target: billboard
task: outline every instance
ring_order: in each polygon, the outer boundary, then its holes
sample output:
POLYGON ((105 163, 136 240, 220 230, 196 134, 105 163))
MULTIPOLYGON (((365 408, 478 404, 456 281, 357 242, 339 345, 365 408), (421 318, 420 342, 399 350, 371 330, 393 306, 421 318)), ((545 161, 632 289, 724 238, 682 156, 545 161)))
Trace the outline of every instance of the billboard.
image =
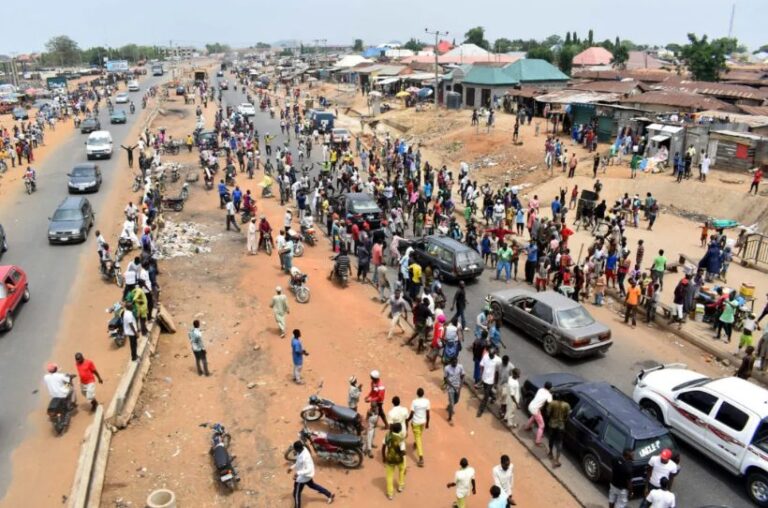
POLYGON ((129 71, 129 65, 127 60, 114 60, 105 62, 105 67, 108 72, 116 73, 127 72, 129 71))

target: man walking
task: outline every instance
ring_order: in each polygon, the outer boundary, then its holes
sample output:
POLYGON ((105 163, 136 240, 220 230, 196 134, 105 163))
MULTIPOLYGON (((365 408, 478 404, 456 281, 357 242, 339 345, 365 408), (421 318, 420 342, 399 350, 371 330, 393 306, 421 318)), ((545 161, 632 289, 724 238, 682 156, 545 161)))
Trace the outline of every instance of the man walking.
POLYGON ((494 347, 490 347, 487 352, 483 357, 480 363, 482 388, 483 390, 483 397, 477 412, 476 416, 480 417, 493 397, 493 389, 498 379, 498 372, 501 361, 496 356, 494 347))
POLYGON ((633 453, 631 449, 624 449, 622 456, 617 456, 612 459, 611 468, 612 473, 610 482, 608 498, 609 508, 626 508, 632 489, 632 484, 633 470, 632 466, 633 458, 633 453))
POLYGON ((230 229, 230 224, 238 232, 240 232, 240 229, 237 223, 236 217, 237 209, 232 199, 228 199, 225 206, 226 210, 226 228, 228 232, 230 229))
POLYGON ((301 376, 301 372, 303 364, 303 356, 309 356, 309 354, 303 347, 301 340, 301 333, 299 329, 293 329, 293 337, 291 341, 292 358, 293 366, 293 377, 294 383, 301 385, 304 384, 301 376))
POLYGON ((514 477, 513 470, 509 456, 505 454, 500 457, 500 464, 498 464, 492 468, 492 474, 494 485, 500 489, 500 497, 506 502, 505 507, 508 505, 514 506, 516 503, 513 498, 514 477))
POLYGON ((546 404, 552 402, 553 399, 550 391, 552 387, 551 382, 546 381, 544 387, 539 388, 528 407, 529 412, 531 415, 527 423, 522 429, 529 432, 535 422, 537 429, 535 443, 538 446, 543 446, 542 441, 544 430, 544 422, 542 414, 542 410, 546 404))
POLYGON ((95 384, 97 379, 100 385, 103 381, 92 360, 85 360, 83 354, 79 352, 75 354, 76 366, 81 388, 81 392, 86 399, 90 402, 92 411, 95 411, 98 405, 95 395, 95 384))
POLYGON ((424 391, 421 387, 417 389, 417 398, 412 401, 411 406, 411 411, 408 420, 411 424, 418 460, 417 465, 422 468, 424 463, 423 454, 423 442, 422 437, 424 430, 429 428, 430 414, 430 401, 424 397, 424 391))
POLYGON ((132 361, 138 361, 137 346, 137 338, 139 333, 138 324, 132 310, 132 306, 129 300, 125 300, 122 302, 123 310, 122 316, 123 326, 123 332, 129 342, 132 361))
POLYGON ((631 317, 632 322, 632 328, 636 328, 636 318, 637 308, 640 302, 641 290, 634 279, 630 279, 630 286, 627 290, 625 298, 625 304, 626 308, 625 313, 624 322, 626 325, 631 317))
POLYGON ((282 292, 282 288, 278 285, 275 289, 276 293, 272 298, 270 306, 272 308, 276 323, 277 323, 280 335, 281 338, 285 337, 285 316, 289 313, 289 309, 286 296, 282 292))
POLYGON ((208 376, 210 375, 207 362, 207 355, 200 327, 200 320, 194 320, 192 329, 189 331, 188 336, 194 356, 197 372, 199 376, 203 375, 208 376))
POLYGON ((553 396, 554 400, 547 405, 548 425, 550 430, 549 443, 549 451, 548 456, 552 461, 553 468, 561 467, 560 459, 563 443, 563 437, 566 421, 571 411, 571 406, 567 402, 563 400, 559 394, 553 396))
POLYGON ((387 307, 388 304, 390 308, 390 316, 391 320, 387 338, 391 340, 395 327, 399 327, 402 333, 406 333, 405 329, 400 322, 401 317, 407 320, 407 302, 402 297, 401 289, 396 289, 394 293, 389 300, 382 308, 382 313, 387 307))
POLYGON ((458 357, 454 355, 451 359, 449 364, 444 367, 444 384, 448 398, 448 405, 447 409, 448 415, 448 423, 453 426, 453 416, 455 412, 455 405, 459 402, 460 392, 464 382, 465 372, 463 366, 458 363, 458 357))
POLYGON ((659 291, 663 291, 663 277, 666 270, 667 263, 667 259, 664 255, 664 251, 662 248, 659 252, 658 256, 654 258, 651 270, 652 282, 658 282, 659 286, 659 291))
POLYGON ((450 309, 455 311, 454 317, 459 317, 460 325, 464 330, 467 330, 465 312, 467 303, 467 299, 464 281, 459 281, 458 288, 454 295, 453 301, 450 309))
POLYGON ((473 468, 469 466, 468 460, 465 458, 460 459, 460 469, 455 473, 455 477, 453 482, 447 484, 447 488, 456 487, 456 501, 453 505, 457 508, 466 508, 466 500, 470 493, 476 495, 475 472, 473 468))
POLYGON ((378 414, 378 416, 382 418, 384 428, 387 429, 388 427, 387 417, 384 412, 383 408, 386 392, 385 387, 380 378, 380 374, 378 370, 374 370, 370 372, 371 386, 369 394, 366 396, 365 401, 371 404, 371 409, 378 414))
POLYGON ((504 416, 507 427, 513 429, 517 428, 517 424, 515 421, 515 417, 516 411, 520 408, 521 394, 520 384, 519 380, 520 376, 520 370, 517 368, 513 368, 507 382, 506 398, 506 413, 504 416))
POLYGON ((406 449, 405 440, 402 436, 402 423, 394 423, 389 427, 389 431, 386 435, 382 447, 382 457, 386 470, 386 495, 389 500, 393 500, 394 490, 394 477, 396 470, 398 473, 398 492, 402 492, 404 488, 405 484, 406 460, 405 455, 406 449))
POLYGON ((300 440, 293 443, 293 449, 296 455, 296 460, 293 466, 288 469, 288 473, 294 472, 294 483, 293 492, 294 508, 301 508, 301 499, 303 488, 308 487, 324 495, 328 500, 329 505, 335 500, 335 495, 319 484, 315 483, 313 479, 315 472, 313 460, 308 450, 300 440))

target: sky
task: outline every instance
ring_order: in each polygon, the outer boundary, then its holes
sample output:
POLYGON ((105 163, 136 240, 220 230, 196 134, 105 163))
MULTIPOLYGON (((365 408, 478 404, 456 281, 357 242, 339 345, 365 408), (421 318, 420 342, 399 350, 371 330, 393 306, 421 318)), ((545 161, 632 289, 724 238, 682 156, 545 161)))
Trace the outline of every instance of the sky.
POLYGON ((434 42, 424 29, 447 31, 446 39, 461 42, 468 28, 483 25, 488 41, 501 37, 512 39, 542 39, 554 33, 564 36, 566 31, 576 31, 582 40, 592 27, 596 41, 618 37, 642 44, 685 43, 687 33, 707 34, 711 38, 727 36, 732 5, 736 5, 733 35, 753 50, 768 42, 768 36, 763 29, 768 18, 768 0, 645 0, 641 2, 618 2, 614 0, 470 0, 425 0, 388 0, 381 2, 366 0, 282 0, 275 2, 260 0, 228 0, 224 3, 196 0, 117 0, 83 1, 35 0, 33 9, 27 2, 12 1, 3 7, 4 20, 26 20, 32 14, 34 19, 26 22, 5 22, 0 33, 0 55, 41 51, 49 37, 68 34, 83 48, 97 45, 117 47, 129 43, 157 45, 189 45, 200 47, 209 42, 222 42, 234 47, 246 47, 261 41, 298 40, 311 45, 315 39, 326 39, 328 43, 351 44, 358 37, 368 46, 396 40, 404 42, 413 37, 434 42))

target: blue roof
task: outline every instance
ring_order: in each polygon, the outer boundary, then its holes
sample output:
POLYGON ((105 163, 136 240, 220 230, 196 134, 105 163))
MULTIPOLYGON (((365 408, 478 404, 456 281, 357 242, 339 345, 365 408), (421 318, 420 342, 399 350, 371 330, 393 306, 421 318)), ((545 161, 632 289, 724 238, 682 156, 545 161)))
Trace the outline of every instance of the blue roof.
POLYGON ((372 48, 368 48, 361 53, 362 56, 366 58, 377 57, 381 56, 384 52, 384 48, 370 47, 372 48))
POLYGON ((504 66, 476 64, 464 65, 460 67, 464 74, 463 82, 472 84, 494 86, 508 86, 536 82, 561 82, 568 81, 569 77, 563 73, 556 67, 545 60, 537 59, 522 59, 504 66))

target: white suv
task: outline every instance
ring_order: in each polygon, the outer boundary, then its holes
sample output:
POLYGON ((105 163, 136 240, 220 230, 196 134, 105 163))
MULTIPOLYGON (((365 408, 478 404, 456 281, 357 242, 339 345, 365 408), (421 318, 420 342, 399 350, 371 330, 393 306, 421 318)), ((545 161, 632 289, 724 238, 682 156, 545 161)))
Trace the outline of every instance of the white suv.
POLYGON ((85 143, 87 159, 90 160, 98 158, 103 158, 107 159, 111 158, 113 147, 113 141, 109 131, 99 130, 91 133, 85 143))
POLYGON ((678 436, 733 474, 745 477, 748 496, 759 506, 768 507, 768 390, 740 378, 732 377, 714 379, 688 369, 683 364, 669 364, 641 371, 636 379, 633 399, 649 414, 667 426, 678 436))

